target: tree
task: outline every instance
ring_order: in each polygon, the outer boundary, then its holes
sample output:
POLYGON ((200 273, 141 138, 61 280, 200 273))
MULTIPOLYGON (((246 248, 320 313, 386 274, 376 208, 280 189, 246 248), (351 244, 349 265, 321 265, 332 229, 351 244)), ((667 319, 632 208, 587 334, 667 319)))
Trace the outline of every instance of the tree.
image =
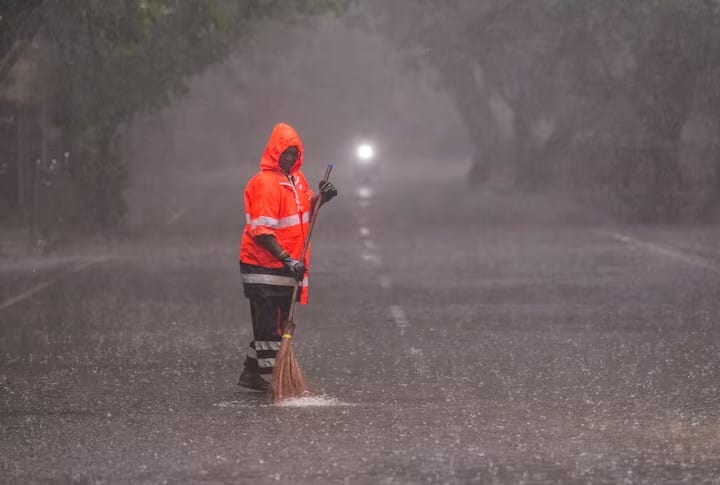
POLYGON ((495 0, 482 2, 456 0, 440 3, 420 0, 393 2, 394 9, 383 3, 375 3, 368 16, 378 20, 367 22, 380 30, 419 59, 433 66, 441 76, 443 86, 453 98, 475 145, 470 180, 481 183, 487 180, 493 170, 504 164, 513 165, 517 187, 533 189, 543 184, 549 177, 547 160, 572 141, 571 129, 577 121, 571 103, 562 95, 568 84, 557 75, 561 65, 560 53, 570 38, 566 33, 566 27, 548 15, 546 2, 495 0), (503 107, 506 113, 498 113, 497 106, 503 107))
POLYGON ((127 177, 126 168, 121 164, 115 144, 116 136, 136 114, 164 107, 183 92, 187 77, 222 59, 235 49, 242 48, 241 40, 252 33, 255 22, 266 17, 290 19, 297 15, 316 13, 339 7, 337 0, 251 0, 245 1, 221 0, 192 1, 178 0, 45 0, 40 11, 39 37, 48 62, 45 89, 46 99, 54 101, 53 120, 62 129, 65 145, 72 154, 74 174, 85 206, 95 221, 103 225, 111 225, 120 221, 126 209, 122 193, 127 177))
POLYGON ((24 49, 35 35, 40 25, 40 19, 39 10, 43 0, 5 0, 0 7, 0 80, 6 80, 8 72, 13 66, 24 49))
POLYGON ((718 2, 713 0, 658 1, 642 0, 631 2, 620 0, 607 0, 601 9, 594 2, 559 0, 553 3, 559 18, 582 27, 577 45, 590 45, 595 56, 587 56, 587 50, 577 50, 568 59, 575 65, 578 85, 592 77, 612 97, 621 97, 633 113, 633 121, 615 142, 628 148, 620 154, 618 189, 621 193, 628 188, 641 194, 629 194, 628 203, 634 205, 632 212, 642 220, 675 220, 678 216, 681 203, 680 193, 684 188, 679 159, 682 131, 692 112, 698 81, 708 72, 718 66, 712 58, 719 32, 718 2), (641 184, 632 184, 631 179, 642 177, 641 184))
POLYGON ((615 182, 613 189, 631 206, 631 211, 644 220, 673 219, 678 216, 683 183, 679 160, 682 131, 694 109, 698 81, 717 68, 720 0, 485 0, 452 0, 440 3, 423 0, 399 0, 388 7, 387 2, 365 2, 362 9, 368 25, 383 32, 408 51, 410 56, 435 66, 462 115, 477 149, 472 172, 482 182, 498 164, 513 166, 517 188, 534 189, 542 186, 556 174, 555 165, 565 158, 576 158, 579 173, 586 166, 584 149, 603 138, 607 142, 602 155, 595 158, 615 182), (497 105, 504 108, 506 114, 498 113, 497 105))

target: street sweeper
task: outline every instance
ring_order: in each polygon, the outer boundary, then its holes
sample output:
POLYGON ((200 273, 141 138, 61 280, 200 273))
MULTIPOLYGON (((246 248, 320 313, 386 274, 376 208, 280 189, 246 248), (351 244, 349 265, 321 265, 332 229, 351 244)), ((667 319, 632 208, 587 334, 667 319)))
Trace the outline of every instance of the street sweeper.
POLYGON ((339 194, 333 184, 326 180, 320 181, 318 194, 314 194, 301 170, 303 162, 303 148, 301 140, 294 128, 284 123, 279 123, 273 129, 261 158, 259 171, 248 181, 244 194, 246 223, 239 248, 239 261, 245 295, 249 300, 253 334, 237 384, 246 389, 263 392, 268 390, 283 336, 291 338, 287 333, 283 334, 283 325, 287 323, 293 296, 302 304, 307 303, 308 271, 310 264, 309 234, 313 212, 339 194))

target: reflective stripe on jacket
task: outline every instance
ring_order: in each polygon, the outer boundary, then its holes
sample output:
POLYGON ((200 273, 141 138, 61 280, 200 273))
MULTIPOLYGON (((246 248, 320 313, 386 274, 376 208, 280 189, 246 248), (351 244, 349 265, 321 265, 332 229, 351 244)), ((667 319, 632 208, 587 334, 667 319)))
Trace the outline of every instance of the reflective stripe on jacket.
MULTIPOLYGON (((245 189, 244 195, 246 223, 240 246, 239 257, 241 263, 275 270, 283 268, 283 264, 252 238, 266 234, 274 235, 281 247, 296 259, 300 259, 305 238, 309 229, 313 191, 309 187, 306 179, 301 170, 303 151, 302 142, 293 128, 282 122, 274 127, 263 154, 260 165, 261 170, 250 179, 245 189), (279 164, 280 154, 291 146, 298 146, 298 158, 289 175, 283 172, 279 164)), ((260 282, 257 274, 243 276, 245 283, 256 284, 279 284, 271 276, 276 276, 277 271, 270 271, 264 282, 260 282)), ((301 302, 307 302, 307 272, 303 286, 301 302)), ((310 264, 310 249, 308 246, 304 262, 307 269, 310 264)), ((289 282, 283 282, 284 287, 289 282)))
MULTIPOLYGON (((285 268, 271 268, 251 265, 241 262, 240 267, 242 274, 242 280, 244 284, 261 285, 269 285, 273 287, 287 287, 292 288, 298 283, 294 276, 285 268)), ((307 274, 301 283, 301 287, 307 287, 308 283, 307 274)), ((274 291, 270 291, 270 294, 278 294, 274 291)))

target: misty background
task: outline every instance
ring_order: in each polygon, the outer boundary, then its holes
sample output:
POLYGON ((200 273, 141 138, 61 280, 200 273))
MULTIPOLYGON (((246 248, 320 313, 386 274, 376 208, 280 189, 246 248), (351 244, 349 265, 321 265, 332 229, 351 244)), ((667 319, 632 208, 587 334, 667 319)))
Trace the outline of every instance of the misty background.
POLYGON ((561 198, 568 205, 621 222, 660 223, 704 223, 717 221, 720 196, 720 52, 719 3, 713 0, 572 2, 568 0, 424 2, 413 0, 351 2, 320 0, 294 2, 224 1, 176 3, 164 0, 137 2, 66 2, 35 0, 7 2, 0 21, 1 87, 1 213, 7 227, 29 229, 30 246, 44 246, 76 234, 158 224, 186 206, 205 203, 214 190, 238 191, 255 168, 272 125, 282 120, 296 126, 305 143, 310 178, 327 163, 336 163, 338 180, 353 188, 353 150, 358 141, 369 140, 377 146, 379 179, 422 172, 423 164, 445 167, 463 181, 457 190, 467 197, 487 189, 527 204, 527 196, 561 198))
POLYGON ((716 483, 720 473, 720 15, 718 0, 6 0, 0 11, 0 482, 103 483, 716 483), (276 122, 292 123, 304 141, 304 172, 314 187, 330 162, 339 196, 323 207, 312 235, 311 296, 299 310, 295 349, 314 395, 286 406, 237 386, 253 335, 252 312, 238 267, 238 245, 245 223, 243 192, 276 122), (355 151, 361 141, 375 147, 374 165, 355 151))
POLYGON ((243 52, 191 79, 186 93, 169 108, 134 121, 122 139, 123 154, 131 174, 128 196, 131 217, 157 219, 189 202, 202 203, 202 197, 212 198, 213 186, 237 191, 238 206, 234 209, 242 220, 242 193, 245 181, 259 168, 259 160, 273 126, 281 120, 297 127, 305 147, 305 173, 313 180, 318 180, 328 162, 336 166, 334 178, 339 177, 347 194, 353 191, 353 180, 350 174, 357 144, 362 141, 375 142, 383 169, 398 172, 420 170, 426 164, 443 160, 455 165, 455 171, 469 169, 472 147, 457 111, 430 68, 412 68, 399 50, 379 34, 352 27, 347 20, 330 15, 289 25, 276 21, 267 21, 243 52))

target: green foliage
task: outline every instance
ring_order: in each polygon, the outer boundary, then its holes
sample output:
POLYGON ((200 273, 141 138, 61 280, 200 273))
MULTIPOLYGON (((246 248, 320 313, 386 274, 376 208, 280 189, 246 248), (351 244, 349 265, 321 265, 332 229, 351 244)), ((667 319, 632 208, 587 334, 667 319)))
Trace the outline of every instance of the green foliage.
POLYGON ((252 33, 255 22, 265 18, 291 19, 297 15, 314 13, 338 7, 337 0, 244 0, 47 0, 43 10, 45 39, 54 55, 54 80, 49 93, 61 101, 58 120, 71 147, 81 190, 88 208, 101 224, 117 223, 125 209, 121 193, 128 175, 116 153, 114 138, 118 131, 137 114, 162 108, 184 92, 186 78, 227 57, 231 50, 243 47, 239 40, 252 33))
POLYGON ((40 25, 38 11, 43 0, 3 0, 0 4, 0 83, 5 84, 8 79, 7 74, 17 60, 23 46, 30 42, 36 33, 40 25))

